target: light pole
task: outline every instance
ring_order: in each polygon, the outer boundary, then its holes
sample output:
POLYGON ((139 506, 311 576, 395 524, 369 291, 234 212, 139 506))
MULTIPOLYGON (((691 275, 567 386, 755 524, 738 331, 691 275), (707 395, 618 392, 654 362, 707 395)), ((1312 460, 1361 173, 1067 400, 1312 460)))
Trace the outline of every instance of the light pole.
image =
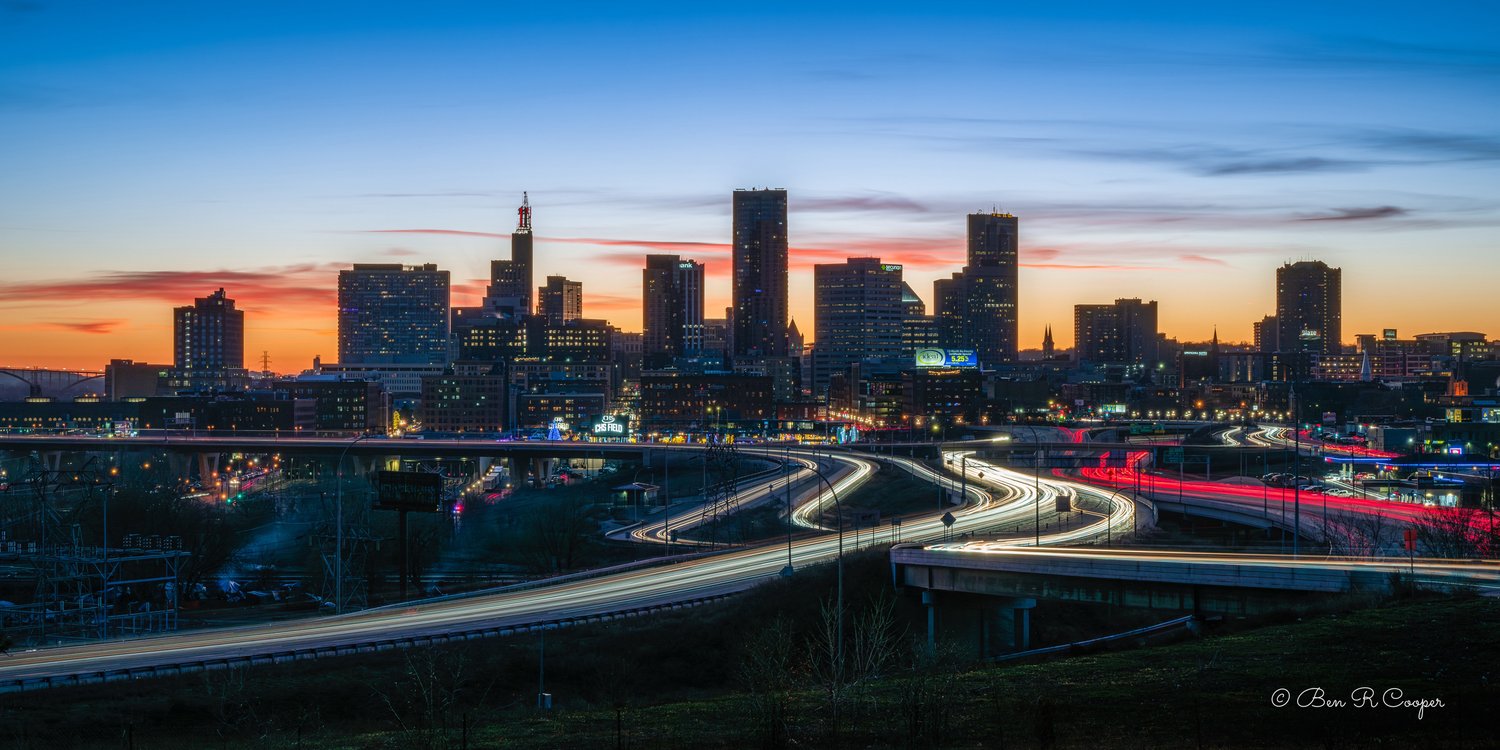
MULTIPOLYGON (((350 449, 360 441, 371 436, 367 433, 361 433, 348 443, 340 453, 336 463, 336 519, 335 602, 335 614, 342 614, 344 607, 343 586, 344 582, 343 571, 343 535, 344 531, 342 495, 342 462, 350 449)), ((401 575, 406 575, 404 570, 401 575)))
POLYGON ((828 488, 834 500, 836 508, 838 541, 837 554, 837 596, 836 600, 838 641, 836 654, 837 662, 836 669, 841 672, 843 665, 844 633, 843 587, 844 575, 842 515, 841 503, 834 487, 815 464, 812 470, 828 488))

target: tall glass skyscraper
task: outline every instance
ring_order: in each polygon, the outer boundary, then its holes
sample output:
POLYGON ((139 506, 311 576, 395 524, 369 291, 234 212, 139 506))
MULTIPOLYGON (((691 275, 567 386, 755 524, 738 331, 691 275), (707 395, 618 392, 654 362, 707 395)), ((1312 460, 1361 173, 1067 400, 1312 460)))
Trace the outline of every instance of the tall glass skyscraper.
POLYGON ((787 191, 783 189, 742 190, 733 193, 733 336, 733 354, 742 357, 783 357, 787 355, 788 295, 787 191))
POLYGON ((443 364, 447 360, 449 329, 450 275, 433 264, 406 266, 398 264, 355 264, 352 269, 340 271, 338 294, 339 318, 339 359, 341 364, 358 363, 398 364, 443 364))
POLYGON ((1341 268, 1332 268, 1322 261, 1305 261, 1285 265, 1277 270, 1277 297, 1276 322, 1278 351, 1288 353, 1338 354, 1342 351, 1341 328, 1341 268))

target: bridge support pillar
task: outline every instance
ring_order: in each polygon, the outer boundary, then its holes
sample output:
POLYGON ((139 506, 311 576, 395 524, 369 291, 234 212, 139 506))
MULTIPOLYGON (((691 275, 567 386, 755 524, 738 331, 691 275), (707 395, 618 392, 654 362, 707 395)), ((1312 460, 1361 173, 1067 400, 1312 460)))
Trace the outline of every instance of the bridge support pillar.
POLYGON ((986 610, 983 624, 985 645, 984 657, 1027 650, 1030 648, 1030 611, 1036 607, 1036 599, 1007 597, 997 602, 986 610))
POLYGON ((220 457, 220 453, 197 453, 197 458, 200 480, 209 481, 217 471, 220 457))
POLYGON ((940 606, 937 591, 923 590, 921 599, 927 610, 927 646, 930 654, 935 653, 939 640, 957 645, 961 652, 972 650, 973 656, 981 659, 1030 649, 1030 612, 1037 605, 1034 598, 978 596, 944 592, 940 606))

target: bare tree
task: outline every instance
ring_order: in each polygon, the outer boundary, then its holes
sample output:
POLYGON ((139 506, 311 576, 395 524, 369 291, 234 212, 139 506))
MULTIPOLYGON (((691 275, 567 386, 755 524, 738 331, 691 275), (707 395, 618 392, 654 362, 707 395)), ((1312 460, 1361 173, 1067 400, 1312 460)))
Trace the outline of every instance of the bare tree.
POLYGON ((930 649, 923 638, 914 638, 910 640, 912 654, 909 675, 901 681, 898 695, 899 715, 907 748, 922 748, 944 745, 949 738, 952 718, 952 707, 955 703, 960 658, 953 644, 941 644, 935 649, 930 649))
POLYGON ((449 717, 460 701, 466 685, 465 660, 462 654, 434 647, 408 649, 404 655, 403 677, 389 687, 389 691, 373 688, 402 730, 417 746, 431 750, 447 746, 449 731, 449 717))
POLYGON ((1479 555, 1480 551, 1491 547, 1494 533, 1483 513, 1474 509, 1430 507, 1424 510, 1417 522, 1418 538, 1421 551, 1428 556, 1448 558, 1474 557, 1479 555))
POLYGON ((786 747, 790 741, 790 715, 791 693, 798 684, 800 671, 794 630, 788 618, 781 613, 768 628, 753 635, 748 642, 741 666, 740 675, 749 692, 753 719, 760 729, 763 746, 769 748, 786 747))
POLYGON ((516 548, 533 568, 541 572, 561 572, 573 569, 589 535, 597 530, 597 523, 592 517, 589 503, 576 495, 566 495, 554 505, 533 511, 521 524, 520 532, 515 539, 516 548))

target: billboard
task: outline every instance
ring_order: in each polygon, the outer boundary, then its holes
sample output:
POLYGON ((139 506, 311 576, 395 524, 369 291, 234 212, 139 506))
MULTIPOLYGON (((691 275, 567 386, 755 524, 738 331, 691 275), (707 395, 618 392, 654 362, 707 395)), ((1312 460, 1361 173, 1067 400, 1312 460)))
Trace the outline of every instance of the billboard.
POLYGON ((592 427, 592 432, 595 436, 608 437, 626 437, 629 433, 629 423, 627 417, 618 417, 614 415, 603 415, 592 427))
POLYGON ((436 512, 440 510, 444 478, 441 474, 426 472, 381 471, 377 473, 375 509, 423 512, 436 512))
POLYGON ((915 350, 915 365, 919 368, 979 368, 979 362, 975 350, 927 348, 915 350))

